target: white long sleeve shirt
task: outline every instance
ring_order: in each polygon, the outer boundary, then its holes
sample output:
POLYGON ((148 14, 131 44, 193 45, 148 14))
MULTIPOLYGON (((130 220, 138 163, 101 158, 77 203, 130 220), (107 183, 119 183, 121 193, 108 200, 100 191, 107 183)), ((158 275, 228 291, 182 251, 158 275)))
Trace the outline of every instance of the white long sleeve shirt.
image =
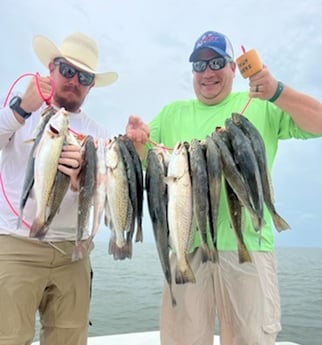
MULTIPOLYGON (((0 148, 1 152, 0 163, 0 234, 8 234, 29 237, 29 230, 28 225, 31 225, 36 212, 36 205, 32 192, 27 201, 23 213, 23 221, 20 227, 17 229, 20 202, 27 164, 32 146, 34 142, 28 142, 32 137, 34 129, 38 124, 43 108, 34 113, 27 119, 23 125, 17 121, 12 111, 9 107, 0 109, 0 148)), ((75 240, 76 236, 77 215, 78 205, 78 192, 73 192, 70 188, 64 198, 58 212, 52 222, 44 240, 49 241, 75 240)), ((74 132, 87 135, 91 135, 95 138, 109 138, 107 130, 102 128, 82 111, 79 113, 70 113, 69 128, 74 132)), ((84 239, 90 235, 88 231, 83 234, 84 239)))

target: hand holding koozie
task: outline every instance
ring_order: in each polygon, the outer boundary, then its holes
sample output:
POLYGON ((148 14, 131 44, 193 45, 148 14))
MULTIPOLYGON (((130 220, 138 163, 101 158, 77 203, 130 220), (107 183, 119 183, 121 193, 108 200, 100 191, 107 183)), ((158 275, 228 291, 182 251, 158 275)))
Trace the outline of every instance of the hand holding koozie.
POLYGON ((246 52, 244 47, 242 45, 242 48, 243 54, 236 59, 237 64, 240 72, 243 77, 243 78, 247 78, 260 71, 263 67, 262 63, 256 51, 257 50, 252 49, 246 52))

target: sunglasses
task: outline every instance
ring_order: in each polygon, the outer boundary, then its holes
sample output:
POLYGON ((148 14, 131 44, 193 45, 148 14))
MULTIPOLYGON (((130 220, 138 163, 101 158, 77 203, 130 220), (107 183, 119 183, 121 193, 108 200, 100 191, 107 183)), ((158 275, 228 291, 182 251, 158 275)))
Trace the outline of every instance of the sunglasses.
POLYGON ((73 78, 77 73, 79 84, 80 84, 84 86, 88 86, 93 83, 94 79, 95 79, 95 75, 87 72, 78 70, 72 66, 60 60, 57 60, 53 63, 57 66, 59 66, 59 71, 61 75, 68 79, 69 79, 73 78))
POLYGON ((227 57, 214 57, 214 58, 207 60, 202 60, 196 61, 192 63, 193 70, 198 73, 201 73, 205 71, 208 65, 209 65, 210 69, 214 71, 217 71, 224 68, 228 62, 232 62, 232 59, 227 57))

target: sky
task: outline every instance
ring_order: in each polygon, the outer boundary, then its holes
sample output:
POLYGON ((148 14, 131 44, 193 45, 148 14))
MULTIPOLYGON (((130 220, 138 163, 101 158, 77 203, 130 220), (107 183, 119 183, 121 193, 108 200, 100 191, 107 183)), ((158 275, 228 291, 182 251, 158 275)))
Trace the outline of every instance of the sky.
MULTIPOLYGON (((46 36, 58 46, 66 36, 79 30, 97 40, 99 52, 99 72, 116 71, 119 75, 118 82, 108 87, 92 89, 84 105, 86 112, 109 129, 111 136, 123 133, 129 116, 135 113, 148 123, 167 103, 177 99, 193 98, 191 66, 188 59, 197 38, 207 30, 219 31, 226 34, 232 42, 236 57, 240 56, 242 44, 247 50, 256 49, 262 61, 276 78, 288 85, 322 101, 321 83, 322 79, 321 59, 322 53, 322 0, 305 0, 294 4, 294 0, 243 0, 232 0, 227 2, 211 0, 164 0, 160 1, 136 0, 58 0, 54 1, 40 0, 3 0, 1 4, 1 28, 0 32, 1 54, 1 73, 0 94, 5 95, 16 79, 25 74, 34 73, 47 74, 47 69, 39 62, 32 49, 32 37, 39 34, 46 36)), ((277 246, 322 246, 322 227, 321 222, 322 208, 321 195, 322 189, 321 166, 322 138, 306 141, 289 140, 280 142, 272 177, 276 209, 291 225, 292 229, 275 235, 277 246)), ((144 221, 144 238, 147 243, 154 241, 147 208, 145 206, 144 221)), ((248 90, 248 81, 236 73, 233 91, 248 90)), ((106 241, 109 237, 109 229, 101 228, 96 239, 106 241)), ((25 85, 29 80, 28 75, 15 85, 14 90, 23 92, 25 85)))

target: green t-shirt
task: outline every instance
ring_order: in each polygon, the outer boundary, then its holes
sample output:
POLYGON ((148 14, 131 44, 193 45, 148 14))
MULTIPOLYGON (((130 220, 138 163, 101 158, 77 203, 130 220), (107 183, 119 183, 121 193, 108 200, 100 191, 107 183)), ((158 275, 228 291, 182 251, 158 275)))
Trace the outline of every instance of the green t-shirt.
MULTIPOLYGON (((209 106, 202 103, 196 99, 190 100, 182 100, 176 101, 165 106, 161 111, 149 124, 150 130, 150 138, 157 143, 161 143, 167 147, 173 148, 178 141, 185 141, 190 142, 194 139, 203 139, 214 131, 218 127, 224 127, 225 120, 234 112, 242 112, 248 100, 248 93, 244 92, 232 93, 219 104, 209 106)), ((297 126, 289 115, 270 102, 257 99, 252 99, 244 113, 244 114, 256 127, 260 133, 265 143, 268 168, 271 172, 274 158, 276 154, 278 146, 278 140, 291 138, 306 139, 316 136, 303 131, 297 126)), ((271 217, 266 207, 264 208, 264 216, 266 224, 262 229, 261 245, 259 245, 259 235, 252 226, 249 215, 245 211, 245 226, 243 230, 243 238, 248 249, 252 251, 269 251, 273 250, 274 244, 274 238, 273 227, 271 217)), ((236 236, 230 225, 228 210, 224 188, 222 188, 217 229, 217 246, 218 250, 237 250, 237 245, 236 236)), ((200 245, 200 238, 198 233, 195 239, 194 244, 192 249, 200 245)))

